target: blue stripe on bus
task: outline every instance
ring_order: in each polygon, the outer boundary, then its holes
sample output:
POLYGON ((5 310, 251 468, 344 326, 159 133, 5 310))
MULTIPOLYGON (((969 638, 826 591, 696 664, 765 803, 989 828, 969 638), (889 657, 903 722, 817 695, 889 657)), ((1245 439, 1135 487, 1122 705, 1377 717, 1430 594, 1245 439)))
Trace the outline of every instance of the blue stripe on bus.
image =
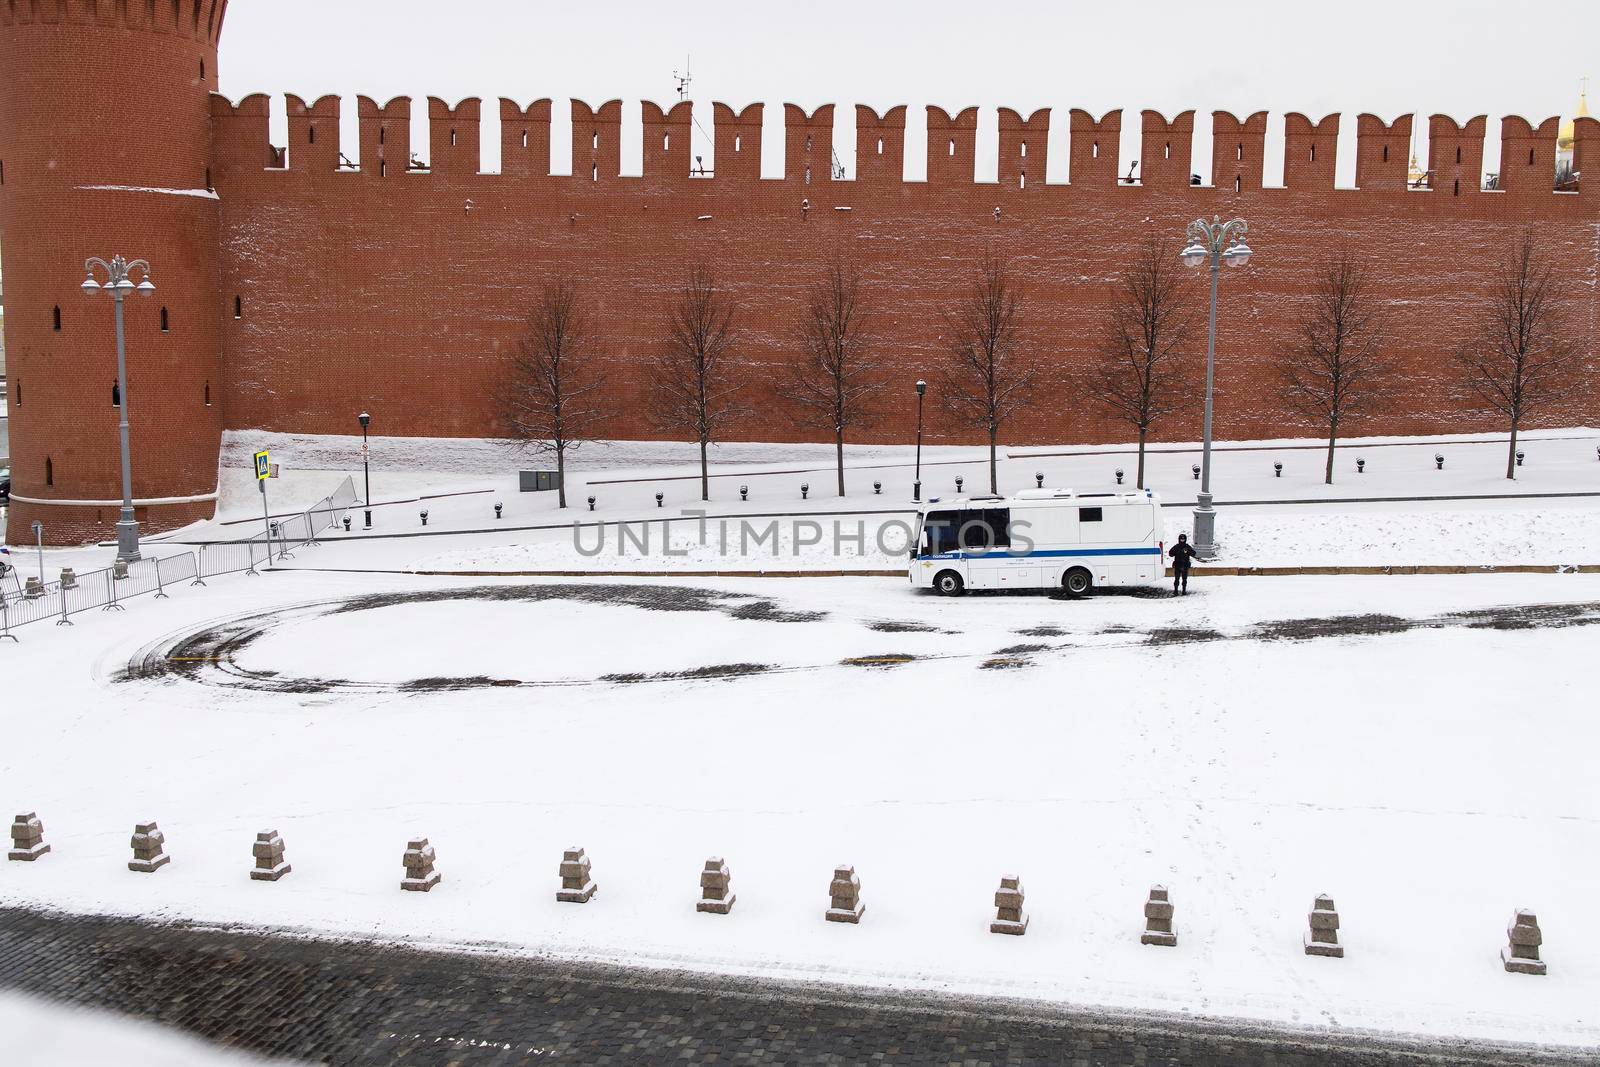
POLYGON ((979 560, 998 557, 1012 559, 1059 557, 1120 556, 1161 555, 1161 548, 1152 546, 1150 547, 1029 551, 1025 553, 1012 553, 999 548, 987 553, 949 553, 919 556, 922 560, 979 560))

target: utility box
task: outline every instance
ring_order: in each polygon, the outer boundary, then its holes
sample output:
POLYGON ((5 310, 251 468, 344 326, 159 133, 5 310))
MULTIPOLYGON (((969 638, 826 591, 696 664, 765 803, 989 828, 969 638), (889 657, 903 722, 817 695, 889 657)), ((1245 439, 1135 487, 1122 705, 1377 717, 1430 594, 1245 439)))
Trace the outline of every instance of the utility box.
POLYGON ((561 488, 561 480, 558 472, 550 470, 520 470, 519 475, 519 488, 521 492, 553 491, 561 488))

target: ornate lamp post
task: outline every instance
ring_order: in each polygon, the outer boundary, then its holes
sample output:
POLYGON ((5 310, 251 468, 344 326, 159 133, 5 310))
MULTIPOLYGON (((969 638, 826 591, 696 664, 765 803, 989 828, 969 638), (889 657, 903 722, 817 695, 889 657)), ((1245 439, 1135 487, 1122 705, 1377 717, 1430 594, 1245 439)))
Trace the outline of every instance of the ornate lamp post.
POLYGON ((913 494, 913 500, 918 503, 921 499, 920 459, 923 431, 923 403, 926 390, 926 381, 919 379, 915 384, 917 399, 916 457, 913 494))
POLYGON ((364 481, 364 493, 363 497, 364 511, 364 529, 372 529, 372 513, 370 503, 370 482, 368 436, 368 428, 372 417, 364 410, 358 417, 363 436, 362 450, 364 481))
POLYGON ((115 311, 119 424, 123 502, 117 527, 117 559, 130 563, 140 559, 139 530, 132 503, 129 431, 129 395, 127 385, 123 302, 127 293, 134 292, 147 297, 155 291, 148 262, 142 259, 128 261, 118 254, 109 262, 92 256, 85 261, 86 278, 80 287, 87 296, 103 291, 112 295, 115 311), (105 272, 108 280, 102 285, 95 277, 96 267, 105 272), (130 276, 135 270, 142 276, 136 285, 130 276))
POLYGON ((1215 518, 1210 487, 1214 375, 1218 282, 1221 265, 1239 266, 1247 262, 1252 252, 1244 238, 1249 226, 1245 220, 1237 218, 1224 223, 1214 216, 1211 222, 1196 218, 1187 228, 1188 244, 1179 255, 1186 266, 1196 267, 1209 263, 1211 273, 1209 318, 1201 475, 1201 487, 1194 512, 1193 540, 1196 553, 1203 560, 1216 556, 1215 518))

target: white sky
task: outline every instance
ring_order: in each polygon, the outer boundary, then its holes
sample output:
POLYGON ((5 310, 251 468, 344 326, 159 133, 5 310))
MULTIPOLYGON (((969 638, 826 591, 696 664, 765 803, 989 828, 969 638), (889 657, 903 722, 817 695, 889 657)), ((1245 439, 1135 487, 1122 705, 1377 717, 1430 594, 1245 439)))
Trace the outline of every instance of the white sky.
MULTIPOLYGON (((1122 173, 1138 155, 1140 109, 1197 110, 1195 170, 1210 177, 1210 110, 1270 111, 1266 181, 1281 184, 1283 112, 1297 109, 1315 118, 1341 110, 1340 185, 1351 184, 1356 113, 1490 115, 1486 170, 1498 170, 1499 116, 1517 112, 1536 121, 1575 109, 1579 76, 1600 74, 1600 1, 1569 0, 1301 3, 1297 0, 1036 2, 798 3, 541 2, 506 0, 233 0, 223 38, 220 88, 233 99, 261 90, 275 95, 274 141, 283 144, 282 93, 345 95, 343 151, 355 159, 354 95, 413 97, 413 128, 425 131, 426 96, 485 98, 484 170, 498 170, 498 98, 556 100, 553 169, 565 173, 571 157, 566 99, 624 100, 623 172, 640 171, 639 99, 676 100, 674 75, 691 55, 696 121, 709 133, 712 101, 767 103, 762 173, 781 174, 781 103, 837 104, 835 145, 847 169, 852 165, 855 102, 879 109, 908 103, 907 177, 925 175, 924 105, 981 106, 977 178, 994 180, 995 106, 1053 107, 1048 181, 1065 181, 1067 109, 1124 110, 1122 173)), ((712 159, 707 135, 697 128, 693 152, 712 159)), ((1418 154, 1425 160, 1425 120, 1418 133, 1418 154)), ((426 158, 426 137, 413 136, 413 146, 426 158)))

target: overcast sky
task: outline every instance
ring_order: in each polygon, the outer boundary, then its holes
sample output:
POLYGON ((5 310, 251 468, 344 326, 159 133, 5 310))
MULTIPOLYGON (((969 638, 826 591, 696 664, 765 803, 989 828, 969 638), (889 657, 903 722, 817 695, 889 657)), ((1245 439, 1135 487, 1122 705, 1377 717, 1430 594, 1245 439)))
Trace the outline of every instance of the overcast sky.
MULTIPOLYGON (((1537 120, 1574 110, 1580 75, 1600 75, 1600 0, 1302 3, 1298 0, 1039 2, 795 3, 542 2, 507 0, 232 0, 222 44, 221 89, 234 100, 253 92, 345 95, 346 152, 354 158, 353 95, 469 98, 624 100, 624 173, 639 171, 638 100, 676 101, 674 76, 691 56, 698 153, 710 160, 711 101, 768 103, 763 173, 781 172, 781 103, 836 104, 843 162, 852 163, 854 104, 908 105, 908 177, 925 173, 922 105, 981 106, 979 178, 993 177, 994 107, 1053 108, 1050 181, 1065 180, 1066 110, 1124 108, 1123 171, 1137 155, 1139 110, 1198 110, 1196 169, 1209 175, 1209 111, 1270 111, 1267 180, 1275 185, 1281 176, 1282 114, 1341 112, 1341 185, 1353 175, 1354 115, 1367 110, 1390 119, 1404 112, 1490 115, 1489 170, 1497 169, 1499 116, 1513 112, 1537 120)), ((570 155, 566 107, 557 106, 554 170, 566 172, 570 155)), ((485 167, 498 168, 498 109, 487 107, 485 167)))

